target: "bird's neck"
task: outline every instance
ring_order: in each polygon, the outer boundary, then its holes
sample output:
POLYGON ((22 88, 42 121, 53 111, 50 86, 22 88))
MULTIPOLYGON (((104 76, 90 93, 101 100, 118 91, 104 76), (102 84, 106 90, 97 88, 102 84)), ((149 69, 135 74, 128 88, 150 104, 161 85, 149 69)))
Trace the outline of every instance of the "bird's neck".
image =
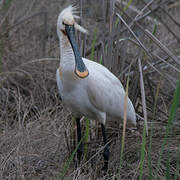
POLYGON ((62 69, 66 68, 65 69, 69 68, 67 69, 72 70, 74 71, 75 65, 75 58, 74 53, 71 46, 70 41, 69 43, 68 37, 61 32, 60 37, 60 65, 62 68, 62 69))

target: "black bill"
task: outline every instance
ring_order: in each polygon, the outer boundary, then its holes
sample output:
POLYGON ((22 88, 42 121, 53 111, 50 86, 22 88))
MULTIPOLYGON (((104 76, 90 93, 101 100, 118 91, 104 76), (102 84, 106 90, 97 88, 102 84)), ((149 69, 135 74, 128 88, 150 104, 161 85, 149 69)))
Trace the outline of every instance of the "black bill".
POLYGON ((87 77, 89 73, 83 61, 79 51, 78 46, 75 40, 75 32, 74 25, 69 25, 65 24, 65 30, 67 34, 69 40, 73 50, 75 58, 75 73, 78 77, 83 78, 87 77))

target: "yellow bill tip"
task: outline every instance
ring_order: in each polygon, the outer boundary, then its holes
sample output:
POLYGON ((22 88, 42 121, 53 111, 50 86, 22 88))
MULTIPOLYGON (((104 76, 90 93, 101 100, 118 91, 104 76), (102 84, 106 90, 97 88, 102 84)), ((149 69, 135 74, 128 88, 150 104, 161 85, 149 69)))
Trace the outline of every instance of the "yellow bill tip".
POLYGON ((75 73, 78 77, 82 78, 86 78, 89 74, 88 70, 86 69, 85 71, 81 72, 79 70, 75 69, 75 73))

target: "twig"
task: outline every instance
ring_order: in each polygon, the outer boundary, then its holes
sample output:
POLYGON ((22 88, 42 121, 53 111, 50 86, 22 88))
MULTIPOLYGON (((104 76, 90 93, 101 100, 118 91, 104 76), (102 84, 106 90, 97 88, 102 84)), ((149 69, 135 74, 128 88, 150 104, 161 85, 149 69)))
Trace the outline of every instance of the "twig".
MULTIPOLYGON (((151 53, 153 57, 158 59, 166 64, 172 68, 179 73, 180 73, 180 69, 177 68, 165 60, 166 58, 167 60, 169 56, 167 56, 164 58, 162 58, 157 55, 153 52, 151 52, 151 53)), ((130 38, 126 39, 128 40, 137 46, 139 46, 140 48, 140 46, 137 41, 134 40, 130 38)), ((155 66, 160 63, 158 62, 157 62, 153 64, 155 66)))
MULTIPOLYGON (((153 59, 152 55, 149 53, 149 52, 144 46, 139 39, 127 24, 121 16, 117 13, 116 14, 121 20, 125 25, 134 37, 142 48, 147 54, 149 57, 153 59)), ((157 69, 148 61, 147 62, 148 64, 160 74, 162 73, 157 69)))
POLYGON ((43 28, 43 34, 42 47, 42 52, 43 58, 45 56, 46 48, 46 43, 47 29, 47 18, 48 14, 47 11, 44 11, 44 28, 43 26, 44 30, 43 28))
POLYGON ((143 8, 136 16, 134 20, 136 21, 138 17, 141 17, 143 13, 143 11, 149 7, 154 1, 155 0, 151 0, 150 2, 146 4, 143 8))
POLYGON ((138 58, 138 66, 139 64, 138 68, 139 66, 140 80, 140 85, 141 89, 140 87, 141 91, 142 102, 143 110, 144 118, 146 129, 146 133, 148 136, 148 132, 147 117, 146 103, 145 96, 144 83, 143 78, 142 67, 140 58, 138 58))
MULTIPOLYGON (((180 38, 176 35, 177 34, 173 32, 167 24, 159 15, 155 13, 155 16, 158 17, 156 18, 160 20, 160 21, 166 28, 175 38, 180 44, 180 38)), ((159 4, 159 9, 162 9, 161 6, 162 8, 162 3, 160 6, 159 4)), ((143 2, 146 4, 144 1, 145 0, 140 0, 143 2)), ((151 9, 149 6, 148 8, 151 10, 151 9)))
MULTIPOLYGON (((160 6, 166 3, 168 0, 167 0, 163 2, 158 5, 150 11, 146 13, 142 16, 138 18, 137 18, 136 22, 140 22, 138 21, 142 20, 153 13, 153 12, 158 10, 159 6, 160 6)), ((117 35, 121 33, 122 33, 127 30, 127 27, 126 27, 119 32, 110 37, 109 35, 107 38, 105 38, 105 42, 108 42, 109 38, 114 39, 112 38, 116 38, 117 35)), ((101 45, 101 40, 97 42, 95 46, 95 50, 97 50, 101 45)), ((91 51, 91 47, 89 47, 85 54, 86 56, 90 55, 91 51)), ((118 6, 118 2, 117 0, 115 4, 117 6, 115 7, 121 8, 118 6)), ((134 25, 134 22, 133 22, 128 26, 131 27, 134 25)), ((104 37, 105 37, 106 37, 108 33, 106 33, 104 37)))
MULTIPOLYGON (((177 57, 165 46, 153 35, 152 36, 152 32, 151 34, 147 29, 145 31, 144 29, 136 20, 135 22, 136 24, 148 37, 157 45, 170 57, 176 62, 176 64, 180 66, 180 63, 177 57)), ((152 59, 152 56, 146 49, 142 44, 135 34, 131 29, 126 23, 121 16, 117 13, 116 14, 122 21, 126 26, 136 39, 142 48, 144 49, 148 56, 150 56, 152 59)), ((132 18, 128 16, 128 17, 132 19, 132 18)))
MULTIPOLYGON (((129 9, 134 12, 140 15, 142 13, 142 10, 144 11, 143 9, 141 10, 141 11, 139 10, 135 7, 131 5, 128 6, 129 9)), ((118 2, 116 3, 117 6, 117 3, 119 3, 119 4, 121 3, 126 6, 127 5, 127 2, 124 1, 118 0, 116 2, 118 2)), ((146 16, 149 21, 155 21, 153 20, 154 19, 148 16, 146 16)), ((142 16, 137 17, 139 20, 142 16)), ((154 0, 153 1, 154 1, 154 0)), ((138 15, 137 15, 138 16, 138 15)), ((137 20, 137 19, 136 20, 137 20)))
MULTIPOLYGON (((11 26, 7 28, 7 31, 12 29, 17 26, 23 23, 36 16, 43 15, 41 14, 46 14, 47 12, 42 11, 37 13, 36 13, 30 16, 23 19, 11 26)), ((2 36, 6 34, 5 32, 3 35, 2 33, 2 36)), ((0 26, 0 28, 2 24, 1 22, 0 26)))
POLYGON ((47 61, 59 61, 59 58, 40 58, 42 59, 37 59, 29 61, 25 63, 23 63, 17 66, 16 68, 18 68, 22 66, 28 65, 28 64, 40 62, 47 61))
POLYGON ((173 4, 169 6, 169 9, 172 8, 180 6, 180 2, 174 2, 173 4))
POLYGON ((1 20, 0 24, 0 28, 1 28, 3 24, 6 20, 6 19, 12 11, 12 10, 14 6, 12 6, 14 5, 10 6, 6 14, 2 20, 1 20))
POLYGON ((174 17, 172 17, 166 9, 161 6, 160 7, 160 8, 163 12, 164 10, 164 14, 165 12, 169 18, 180 28, 180 23, 175 20, 174 17))
POLYGON ((180 66, 180 63, 177 57, 164 45, 151 33, 150 34, 149 30, 145 29, 145 31, 142 26, 141 26, 137 23, 140 28, 153 42, 162 50, 170 57, 176 62, 176 64, 180 66))

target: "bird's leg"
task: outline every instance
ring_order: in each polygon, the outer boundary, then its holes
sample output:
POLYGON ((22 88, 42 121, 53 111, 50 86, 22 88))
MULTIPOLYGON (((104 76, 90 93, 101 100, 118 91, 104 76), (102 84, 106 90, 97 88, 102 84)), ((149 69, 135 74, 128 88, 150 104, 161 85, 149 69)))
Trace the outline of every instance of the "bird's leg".
POLYGON ((104 165, 103 170, 106 172, 108 170, 108 166, 109 154, 110 154, 109 151, 109 144, 107 144, 107 140, 105 127, 102 123, 101 125, 103 138, 104 144, 105 146, 103 154, 104 160, 104 165))
POLYGON ((79 146, 77 150, 77 157, 79 164, 80 162, 83 150, 83 147, 82 142, 80 143, 82 137, 81 136, 81 129, 80 122, 80 118, 76 118, 77 130, 77 139, 79 146))

